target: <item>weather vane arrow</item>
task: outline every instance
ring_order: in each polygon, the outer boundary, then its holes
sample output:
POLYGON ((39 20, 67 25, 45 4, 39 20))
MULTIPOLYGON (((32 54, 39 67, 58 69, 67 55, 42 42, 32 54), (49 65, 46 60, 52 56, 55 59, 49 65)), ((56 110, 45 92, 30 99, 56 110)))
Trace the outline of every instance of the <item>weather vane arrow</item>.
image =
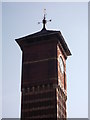
POLYGON ((46 9, 44 9, 44 17, 42 21, 43 22, 38 22, 38 24, 43 23, 43 29, 46 29, 45 26, 47 22, 51 22, 53 20, 49 19, 51 20, 46 20, 46 14, 47 16, 46 11, 46 9))

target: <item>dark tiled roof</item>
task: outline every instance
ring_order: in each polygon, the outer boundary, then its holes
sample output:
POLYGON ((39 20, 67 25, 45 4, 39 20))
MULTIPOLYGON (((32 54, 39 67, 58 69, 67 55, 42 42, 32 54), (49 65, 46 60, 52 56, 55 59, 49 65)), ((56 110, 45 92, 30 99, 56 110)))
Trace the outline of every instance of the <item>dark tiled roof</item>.
POLYGON ((55 35, 53 34, 57 35, 58 38, 65 51, 67 55, 67 56, 71 55, 71 53, 62 35, 60 31, 56 31, 43 29, 41 31, 31 34, 21 38, 17 39, 16 38, 17 43, 19 43, 23 41, 26 41, 27 38, 28 40, 40 37, 49 36, 47 35, 51 36, 49 35, 55 35))
POLYGON ((56 31, 43 29, 42 30, 36 33, 30 35, 29 37, 37 37, 47 35, 54 34, 60 31, 56 31))
MULTIPOLYGON (((61 31, 56 31, 43 29, 41 31, 31 34, 21 38, 18 38, 21 39, 28 38, 32 38, 44 36, 54 34, 59 32, 61 31)), ((18 40, 18 39, 17 39, 17 40, 18 40)))

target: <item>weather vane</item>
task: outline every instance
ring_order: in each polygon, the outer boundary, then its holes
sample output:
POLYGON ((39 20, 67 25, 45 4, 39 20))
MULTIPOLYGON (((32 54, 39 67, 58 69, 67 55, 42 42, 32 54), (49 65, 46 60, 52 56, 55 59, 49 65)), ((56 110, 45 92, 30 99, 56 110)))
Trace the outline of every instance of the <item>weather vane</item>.
POLYGON ((38 24, 43 23, 43 29, 46 29, 45 26, 47 22, 51 22, 53 20, 49 19, 51 20, 46 20, 46 14, 47 16, 46 11, 46 9, 44 9, 44 17, 42 21, 43 22, 38 22, 38 24))

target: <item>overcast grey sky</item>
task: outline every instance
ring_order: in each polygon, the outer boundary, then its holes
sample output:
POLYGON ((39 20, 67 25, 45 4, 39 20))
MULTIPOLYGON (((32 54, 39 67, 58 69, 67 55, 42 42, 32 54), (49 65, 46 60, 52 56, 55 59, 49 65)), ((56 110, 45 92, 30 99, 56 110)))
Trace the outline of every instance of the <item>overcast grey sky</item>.
POLYGON ((20 117, 20 98, 21 76, 21 64, 22 56, 21 51, 19 47, 15 41, 15 39, 21 37, 38 31, 42 29, 42 24, 38 25, 37 23, 42 20, 43 16, 43 9, 46 8, 47 10, 47 19, 52 19, 52 23, 47 23, 47 29, 56 30, 60 30, 62 33, 64 37, 66 42, 72 53, 72 56, 67 59, 67 91, 68 89, 67 109, 68 117, 75 118, 79 118, 88 117, 88 3, 84 3, 80 2, 82 3, 3 3, 2 6, 2 45, 3 55, 2 53, 3 60, 3 64, 2 62, 3 68, 3 108, 3 117, 20 117))

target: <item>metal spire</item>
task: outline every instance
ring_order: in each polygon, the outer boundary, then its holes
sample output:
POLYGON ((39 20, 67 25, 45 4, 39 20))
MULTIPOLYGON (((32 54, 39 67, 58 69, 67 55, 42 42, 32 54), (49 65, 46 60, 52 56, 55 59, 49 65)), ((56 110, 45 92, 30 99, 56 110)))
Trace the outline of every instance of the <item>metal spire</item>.
POLYGON ((45 27, 45 26, 47 22, 51 22, 53 20, 49 19, 51 20, 46 20, 46 14, 47 16, 46 11, 46 9, 44 9, 44 17, 42 21, 43 22, 38 22, 38 24, 43 23, 43 30, 47 29, 45 27))

